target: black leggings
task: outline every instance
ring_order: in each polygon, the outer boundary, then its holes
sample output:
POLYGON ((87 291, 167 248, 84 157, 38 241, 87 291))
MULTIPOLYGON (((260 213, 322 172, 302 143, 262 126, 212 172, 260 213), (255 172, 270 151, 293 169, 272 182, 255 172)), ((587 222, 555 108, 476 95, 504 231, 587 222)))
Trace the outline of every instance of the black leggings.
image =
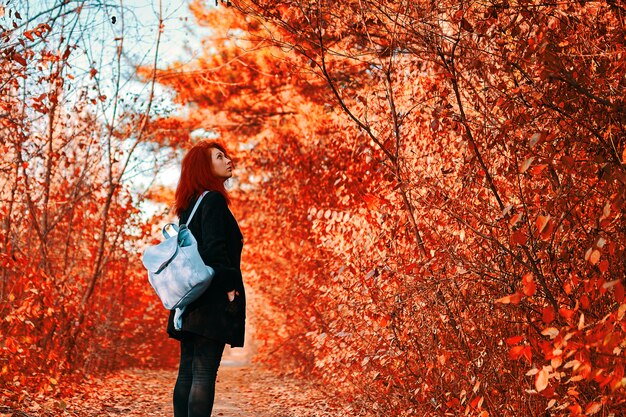
POLYGON ((215 392, 215 384, 218 370, 225 344, 221 342, 198 335, 186 333, 181 341, 181 353, 179 371, 174 390, 173 400, 174 408, 174 417, 210 417, 213 407, 215 392))

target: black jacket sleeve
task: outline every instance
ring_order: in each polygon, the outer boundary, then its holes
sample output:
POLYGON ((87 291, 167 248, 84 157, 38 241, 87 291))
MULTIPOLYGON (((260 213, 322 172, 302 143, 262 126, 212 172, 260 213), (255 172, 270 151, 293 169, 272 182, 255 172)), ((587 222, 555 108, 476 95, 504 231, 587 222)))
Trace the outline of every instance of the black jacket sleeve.
POLYGON ((230 214, 226 200, 219 192, 210 192, 204 198, 199 208, 201 211, 201 225, 202 241, 198 248, 200 254, 205 264, 210 266, 215 269, 215 274, 212 286, 216 286, 227 292, 235 289, 238 268, 228 254, 226 241, 227 225, 227 219, 230 214))

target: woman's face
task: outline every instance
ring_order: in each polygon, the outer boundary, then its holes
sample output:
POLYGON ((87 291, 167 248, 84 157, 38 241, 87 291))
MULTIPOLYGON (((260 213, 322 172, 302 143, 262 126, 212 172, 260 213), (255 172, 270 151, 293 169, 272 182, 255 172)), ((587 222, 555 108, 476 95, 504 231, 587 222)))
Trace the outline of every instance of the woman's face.
POLYGON ((211 170, 214 175, 219 178, 226 180, 232 177, 232 166, 231 161, 222 151, 217 148, 211 148, 209 149, 211 156, 211 170))

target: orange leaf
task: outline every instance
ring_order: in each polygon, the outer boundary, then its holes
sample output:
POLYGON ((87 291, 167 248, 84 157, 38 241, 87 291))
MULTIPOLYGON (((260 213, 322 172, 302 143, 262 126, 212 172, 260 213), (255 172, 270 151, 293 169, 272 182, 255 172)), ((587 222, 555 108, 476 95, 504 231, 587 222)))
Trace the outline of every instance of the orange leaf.
POLYGON ((572 288, 572 284, 569 282, 565 282, 563 285, 563 289, 567 295, 571 294, 573 289, 572 288))
POLYGON ((522 294, 518 292, 516 292, 516 293, 505 296, 495 301, 496 303, 509 304, 509 303, 514 304, 519 304, 522 298, 522 294))
POLYGON ((532 354, 530 346, 527 346, 522 353, 522 356, 527 360, 528 364, 532 364, 532 354))
POLYGON ((546 389, 548 385, 549 375, 549 374, 546 368, 545 367, 540 371, 538 372, 535 378, 535 387, 538 393, 546 389))
POLYGON ((535 133, 530 139, 529 144, 530 148, 532 148, 536 145, 543 139, 547 136, 546 135, 545 133, 535 133))
POLYGON ((531 347, 526 345, 527 346, 515 346, 510 350, 508 355, 511 360, 516 360, 522 357, 526 359, 530 365, 532 362, 532 356, 531 347))
POLYGON ((4 345, 4 349, 5 349, 11 353, 15 353, 19 351, 19 347, 17 343, 14 338, 8 337, 6 337, 4 345))
POLYGON ((526 273, 522 278, 523 291, 524 295, 529 296, 531 296, 535 294, 536 290, 536 285, 533 278, 533 274, 531 273, 526 273))
POLYGON ((511 242, 515 244, 519 244, 522 245, 526 243, 527 238, 525 234, 522 231, 518 230, 511 235, 511 242))
POLYGON ((535 223, 536 227, 538 233, 541 233, 543 231, 547 224, 550 219, 550 215, 546 216, 540 215, 537 218, 535 223))
POLYGON ((470 403, 470 407, 474 409, 478 407, 479 402, 480 402, 482 397, 478 396, 477 395, 470 403))
POLYGON ((525 348, 525 346, 514 346, 514 347, 510 349, 509 354, 508 354, 510 359, 515 360, 519 358, 522 354, 522 353, 525 348))
POLYGON ((26 61, 21 55, 16 52, 15 51, 12 55, 12 59, 17 62, 23 66, 26 66, 27 62, 26 61))
POLYGON ((588 415, 592 415, 596 413, 602 409, 602 404, 598 402, 595 402, 588 405, 585 410, 585 414, 588 415))
POLYGON ((530 166, 534 159, 534 157, 529 157, 523 162, 520 168, 520 173, 524 173, 530 166))
POLYGON ((554 230, 554 220, 550 219, 547 224, 543 231, 541 232, 540 236, 543 241, 547 240, 551 237, 554 230))
POLYGON ((385 327, 389 325, 391 317, 389 317, 391 316, 387 314, 385 315, 379 319, 379 324, 381 327, 385 327))
POLYGON ((512 337, 508 338, 504 341, 509 345, 514 345, 520 342, 524 339, 524 336, 514 336, 512 337))
POLYGON ((553 339, 558 336, 559 332, 559 331, 557 328, 553 327, 548 327, 541 332, 542 335, 550 337, 550 339, 553 339))
POLYGON ((589 257, 589 261, 592 265, 596 265, 598 262, 600 258, 600 251, 596 249, 594 249, 591 253, 589 257))
POLYGON ((580 297, 580 304, 582 308, 586 309, 590 308, 590 303, 589 297, 585 294, 580 297))
POLYGON ((545 307, 542 312, 542 319, 544 323, 548 324, 555 320, 555 316, 554 311, 552 307, 545 307))
POLYGON ((520 213, 517 213, 513 215, 509 221, 509 226, 514 226, 520 220, 522 216, 520 213))
POLYGON ((548 165, 546 164, 540 164, 531 168, 529 171, 533 176, 539 175, 548 165))
POLYGON ((610 281, 604 281, 604 279, 600 278, 597 279, 598 284, 602 283, 601 288, 604 290, 611 288, 616 285, 616 284, 621 281, 619 279, 610 281))
POLYGON ((572 318, 575 312, 574 310, 570 310, 565 308, 560 308, 559 310, 559 314, 566 319, 568 319, 572 318))

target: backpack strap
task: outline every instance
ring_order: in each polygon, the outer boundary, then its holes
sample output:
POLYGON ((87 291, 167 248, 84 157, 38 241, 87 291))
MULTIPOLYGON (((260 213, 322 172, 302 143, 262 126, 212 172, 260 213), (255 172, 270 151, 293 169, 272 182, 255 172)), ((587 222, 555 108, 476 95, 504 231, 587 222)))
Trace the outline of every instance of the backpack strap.
POLYGON ((193 217, 203 198, 209 191, 204 191, 200 196, 196 202, 192 211, 190 215, 185 224, 188 225, 191 221, 193 217))

